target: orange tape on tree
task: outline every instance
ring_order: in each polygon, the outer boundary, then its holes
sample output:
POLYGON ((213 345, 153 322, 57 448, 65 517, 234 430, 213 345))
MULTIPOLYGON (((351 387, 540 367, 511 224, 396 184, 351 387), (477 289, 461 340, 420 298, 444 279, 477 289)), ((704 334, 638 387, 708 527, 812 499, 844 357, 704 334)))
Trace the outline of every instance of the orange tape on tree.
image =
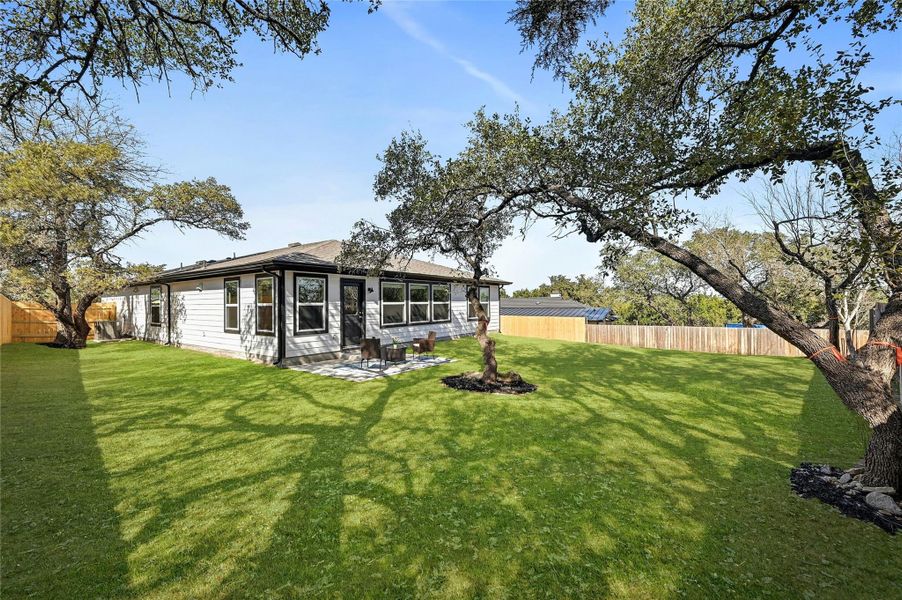
POLYGON ((847 360, 838 350, 835 346, 829 345, 821 349, 808 356, 808 359, 813 360, 817 356, 823 352, 828 350, 832 351, 833 354, 839 361, 844 362, 847 360))
POLYGON ((894 344, 877 340, 870 340, 866 344, 880 345, 889 347, 895 349, 895 354, 896 362, 897 366, 902 366, 902 347, 894 345, 894 344))

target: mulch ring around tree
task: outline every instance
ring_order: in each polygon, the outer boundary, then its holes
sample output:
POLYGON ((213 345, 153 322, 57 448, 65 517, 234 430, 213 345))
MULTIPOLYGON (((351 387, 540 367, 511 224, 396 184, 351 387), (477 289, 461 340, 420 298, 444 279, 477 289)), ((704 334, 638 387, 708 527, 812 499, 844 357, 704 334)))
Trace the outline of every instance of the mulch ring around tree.
POLYGON ((519 374, 512 372, 498 374, 497 382, 489 384, 482 381, 480 372, 472 372, 442 378, 442 382, 447 386, 454 389, 465 391, 501 394, 524 394, 533 392, 537 389, 536 385, 525 382, 519 374))
POLYGON ((857 467, 844 471, 830 466, 807 463, 801 463, 799 467, 792 470, 790 476, 791 487, 802 498, 816 498, 839 509, 844 515, 873 523, 891 534, 902 531, 902 510, 897 501, 896 490, 889 487, 869 487, 861 484, 860 479, 863 468, 857 467))

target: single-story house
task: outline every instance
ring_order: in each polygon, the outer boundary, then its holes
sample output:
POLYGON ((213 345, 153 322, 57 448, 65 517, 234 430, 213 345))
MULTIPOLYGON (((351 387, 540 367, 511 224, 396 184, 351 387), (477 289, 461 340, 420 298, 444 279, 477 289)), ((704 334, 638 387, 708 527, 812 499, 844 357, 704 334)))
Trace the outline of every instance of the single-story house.
POLYGON ((584 320, 588 323, 602 323, 615 321, 616 317, 610 308, 598 307, 591 307, 577 301, 563 298, 558 294, 546 297, 533 297, 501 298, 500 303, 500 316, 526 316, 567 317, 584 320))
MULTIPOLYGON (((466 287, 473 282, 465 273, 453 268, 421 260, 395 261, 381 277, 366 276, 362 271, 340 270, 336 262, 342 246, 338 239, 304 244, 296 243, 278 249, 221 260, 207 260, 162 272, 157 278, 105 295, 103 301, 116 303, 119 332, 142 339, 286 365, 351 355, 363 337, 376 337, 389 344, 394 338, 405 342, 435 331, 440 339, 474 334, 477 321, 466 299, 466 287)), ((482 280, 479 292, 490 318, 490 330, 498 331, 499 286, 511 283, 493 278, 482 280)))

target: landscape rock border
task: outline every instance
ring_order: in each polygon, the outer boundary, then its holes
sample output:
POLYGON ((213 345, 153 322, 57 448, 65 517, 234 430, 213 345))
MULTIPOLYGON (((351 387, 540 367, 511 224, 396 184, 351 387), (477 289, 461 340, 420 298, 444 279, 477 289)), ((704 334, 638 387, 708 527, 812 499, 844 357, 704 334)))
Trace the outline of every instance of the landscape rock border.
POLYGON ((844 515, 873 523, 892 535, 902 530, 902 508, 899 504, 895 489, 888 487, 870 487, 862 485, 860 480, 863 469, 859 465, 845 472, 832 466, 807 463, 801 463, 799 467, 792 469, 790 476, 791 486, 795 493, 804 498, 816 498, 839 509, 844 515))
POLYGON ((498 380, 495 384, 487 384, 481 380, 479 373, 465 373, 442 378, 442 382, 449 387, 458 390, 485 393, 521 395, 536 391, 538 386, 526 382, 517 374, 513 372, 499 375, 498 380))

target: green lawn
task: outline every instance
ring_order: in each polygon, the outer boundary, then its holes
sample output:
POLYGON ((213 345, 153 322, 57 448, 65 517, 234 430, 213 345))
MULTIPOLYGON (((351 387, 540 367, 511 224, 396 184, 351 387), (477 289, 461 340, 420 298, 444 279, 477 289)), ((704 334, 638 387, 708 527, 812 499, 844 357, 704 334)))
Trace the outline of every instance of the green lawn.
POLYGON ((438 383, 442 375, 476 368, 479 354, 474 339, 439 344, 439 352, 460 362, 362 385, 138 342, 93 345, 77 353, 26 344, 2 348, 2 593, 4 598, 443 597, 787 597, 899 597, 902 541, 871 525, 851 520, 823 505, 795 497, 788 487, 788 469, 804 459, 847 466, 859 457, 866 439, 866 428, 843 408, 810 364, 800 359, 757 358, 650 351, 501 337, 497 348, 502 369, 517 368, 540 391, 527 396, 482 396, 453 391, 438 383))

